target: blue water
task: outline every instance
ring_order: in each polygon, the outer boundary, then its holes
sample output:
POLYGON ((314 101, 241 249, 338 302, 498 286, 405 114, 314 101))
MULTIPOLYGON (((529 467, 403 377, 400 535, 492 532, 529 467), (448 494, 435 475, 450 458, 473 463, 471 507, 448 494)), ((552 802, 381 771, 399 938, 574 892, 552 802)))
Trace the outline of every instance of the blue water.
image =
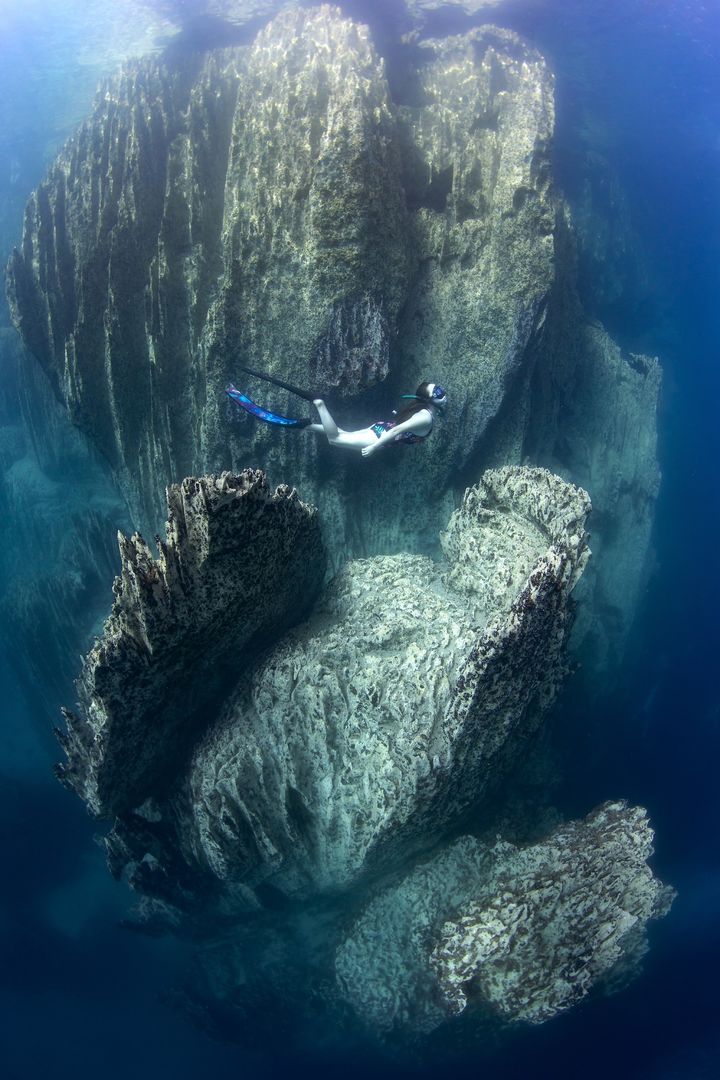
MULTIPOLYGON (((539 1029, 519 1030, 492 1052, 468 1051, 452 1068, 487 1077, 634 1078, 641 1080, 699 1080, 720 1075, 717 980, 720 963, 720 802, 715 788, 720 751, 717 571, 720 353, 720 10, 716 3, 621 0, 530 0, 506 4, 490 16, 521 31, 545 52, 557 74, 556 174, 572 202, 580 193, 579 150, 590 146, 608 158, 624 189, 641 260, 651 268, 650 285, 633 283, 630 265, 623 296, 594 296, 588 279, 586 300, 625 348, 661 355, 665 373, 661 421, 662 486, 655 537, 657 561, 618 687, 597 707, 570 688, 555 723, 555 739, 565 757, 566 779, 559 804, 567 815, 583 814, 606 797, 624 797, 648 807, 657 835, 654 869, 680 891, 670 917, 651 928, 651 948, 643 977, 615 998, 591 1001, 539 1029)), ((3 726, 0 762, 0 846, 3 884, 0 899, 0 1068, 4 1077, 195 1077, 207 1072, 244 1077, 284 1075, 406 1075, 401 1068, 360 1060, 314 1061, 255 1058, 207 1039, 161 1004, 158 996, 178 978, 186 959, 176 944, 139 939, 117 925, 128 905, 127 893, 108 878, 89 816, 52 778, 51 720, 43 700, 0 663, 3 726)), ((0 255, 20 236, 22 207, 53 151, 89 107, 95 82, 126 52, 140 51, 166 30, 158 5, 5 0, 0 6, 0 255)), ((356 0, 346 9, 373 21, 380 44, 390 39, 402 5, 356 0)), ((14 368, 4 353, 0 358, 0 426, 17 421, 14 368)), ((467 18, 440 12, 430 26, 466 28, 467 18)), ((13 521, 3 520, 2 548, 12 543, 13 521)), ((438 1067, 416 1065, 409 1075, 436 1075, 438 1067)))

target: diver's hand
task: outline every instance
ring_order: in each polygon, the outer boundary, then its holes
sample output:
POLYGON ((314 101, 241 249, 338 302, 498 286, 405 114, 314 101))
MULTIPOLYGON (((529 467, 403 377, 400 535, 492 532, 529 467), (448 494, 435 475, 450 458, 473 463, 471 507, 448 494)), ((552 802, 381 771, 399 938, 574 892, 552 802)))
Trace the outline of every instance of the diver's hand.
POLYGON ((361 451, 362 456, 366 457, 370 455, 378 448, 379 444, 377 442, 364 447, 361 451))

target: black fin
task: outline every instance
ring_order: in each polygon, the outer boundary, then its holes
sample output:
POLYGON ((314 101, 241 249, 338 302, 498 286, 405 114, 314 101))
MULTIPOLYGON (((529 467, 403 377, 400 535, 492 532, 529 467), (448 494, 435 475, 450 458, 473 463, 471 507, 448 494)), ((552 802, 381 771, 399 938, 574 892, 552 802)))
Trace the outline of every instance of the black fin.
POLYGON ((285 389, 302 399, 311 402, 318 397, 318 393, 311 393, 280 379, 258 371, 243 365, 236 365, 242 370, 256 377, 285 389))

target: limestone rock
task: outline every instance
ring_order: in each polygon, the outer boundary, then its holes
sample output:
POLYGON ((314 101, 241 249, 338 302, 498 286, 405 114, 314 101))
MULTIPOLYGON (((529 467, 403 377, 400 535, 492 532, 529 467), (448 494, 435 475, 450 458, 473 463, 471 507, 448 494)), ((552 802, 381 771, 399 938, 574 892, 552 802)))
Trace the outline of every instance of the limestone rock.
POLYGON ((637 957, 637 937, 644 937, 646 921, 666 914, 674 892, 658 882, 647 865, 653 836, 644 810, 617 802, 604 804, 584 820, 561 826, 541 842, 521 849, 501 839, 489 846, 467 835, 410 873, 401 883, 380 893, 358 918, 336 955, 336 970, 340 991, 373 1029, 428 1031, 467 1008, 489 1007, 504 1019, 541 1023, 574 1004, 624 961, 627 952, 637 957))
POLYGON ((487 475, 452 519, 446 539, 447 565, 438 565, 421 556, 390 556, 352 562, 324 593, 309 620, 289 634, 255 669, 193 755, 185 799, 189 821, 182 842, 226 888, 268 885, 291 896, 342 888, 372 868, 389 865, 431 842, 496 782, 537 725, 565 672, 564 646, 572 619, 570 593, 587 559, 583 526, 590 504, 587 495, 541 470, 509 468, 487 475), (492 595, 489 608, 478 602, 478 589, 492 576, 505 582, 505 593, 492 595), (509 585, 507 566, 515 561, 518 545, 530 553, 509 585))
POLYGON ((133 808, 169 786, 189 749, 213 717, 213 707, 230 673, 234 677, 248 652, 265 645, 304 614, 323 578, 325 563, 315 510, 304 505, 289 488, 270 491, 263 473, 249 470, 241 474, 188 479, 168 489, 167 541, 158 541, 159 557, 155 560, 141 536, 119 536, 122 570, 114 585, 115 603, 102 635, 86 658, 78 684, 81 706, 79 714, 65 710, 68 734, 58 733, 69 760, 57 771, 97 815, 110 816, 133 808))

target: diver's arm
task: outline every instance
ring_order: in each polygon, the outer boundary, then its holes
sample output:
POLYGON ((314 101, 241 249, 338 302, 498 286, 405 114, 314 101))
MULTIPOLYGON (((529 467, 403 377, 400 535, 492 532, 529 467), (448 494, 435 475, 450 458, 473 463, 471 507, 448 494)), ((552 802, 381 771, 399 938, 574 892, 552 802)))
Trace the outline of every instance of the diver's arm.
POLYGON ((366 457, 385 444, 396 441, 397 436, 405 432, 411 432, 424 436, 428 434, 432 426, 433 417, 429 409, 421 409, 406 420, 382 433, 376 442, 362 449, 362 455, 366 457))

